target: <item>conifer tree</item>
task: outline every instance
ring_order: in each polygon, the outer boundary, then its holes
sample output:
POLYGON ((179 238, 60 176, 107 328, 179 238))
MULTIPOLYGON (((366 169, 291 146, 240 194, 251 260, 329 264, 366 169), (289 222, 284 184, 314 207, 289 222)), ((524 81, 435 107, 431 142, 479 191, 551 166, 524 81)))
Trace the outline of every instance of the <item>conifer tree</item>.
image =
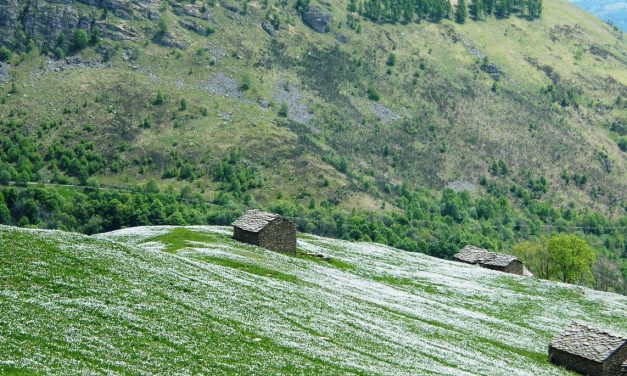
POLYGON ((483 0, 483 5, 484 13, 487 15, 492 15, 494 11, 494 0, 483 0))
POLYGON ((467 16, 467 9, 465 0, 458 0, 458 5, 457 3, 455 14, 455 21, 461 24, 465 23, 467 16))
POLYGON ((480 20, 484 15, 484 5, 483 0, 473 0, 471 5, 470 7, 470 11, 472 16, 475 21, 480 20))

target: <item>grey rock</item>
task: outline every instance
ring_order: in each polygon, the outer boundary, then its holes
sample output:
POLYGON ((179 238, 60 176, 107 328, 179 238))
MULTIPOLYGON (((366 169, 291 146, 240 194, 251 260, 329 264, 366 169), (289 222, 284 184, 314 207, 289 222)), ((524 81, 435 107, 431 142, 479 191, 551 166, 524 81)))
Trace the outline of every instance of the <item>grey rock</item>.
POLYGON ((100 2, 99 0, 78 0, 78 2, 88 5, 93 6, 97 6, 101 3, 100 2))
POLYGON ((274 83, 273 92, 274 99, 277 104, 287 103, 288 107, 288 118, 293 121, 304 124, 308 123, 313 118, 313 114, 309 110, 308 106, 303 101, 303 96, 295 85, 286 83, 274 83))
POLYGON ((160 14, 158 12, 151 10, 149 10, 147 14, 147 18, 150 20, 155 21, 159 19, 160 18, 160 14))
POLYGON ((130 20, 134 18, 133 17, 132 14, 128 11, 124 9, 116 9, 112 12, 118 17, 126 20, 130 20))
POLYGON ((75 29, 80 27, 80 18, 78 12, 71 5, 51 4, 47 2, 36 0, 32 0, 27 3, 24 11, 22 21, 25 32, 38 42, 52 45, 59 34, 64 33, 66 42, 70 40, 71 35, 75 29))
POLYGON ((240 11, 239 7, 235 4, 229 1, 223 1, 221 4, 224 8, 230 11, 237 13, 240 11))
POLYGON ((348 36, 347 36, 344 34, 340 33, 336 33, 335 36, 336 40, 341 43, 347 43, 349 40, 348 36))
POLYGON ((207 8, 203 11, 202 7, 199 7, 195 5, 189 4, 185 5, 181 5, 174 3, 172 5, 172 10, 176 15, 181 16, 186 16, 208 20, 212 20, 212 13, 207 8))
POLYGON ((271 24, 269 21, 265 20, 264 20, 261 25, 264 31, 265 31, 271 36, 275 36, 277 31, 271 24))
POLYGON ((481 70, 491 75, 493 79, 497 80, 501 77, 501 72, 499 68, 495 65, 490 63, 486 64, 481 65, 481 70))
POLYGON ((18 16, 19 10, 17 0, 0 0, 0 44, 10 43, 14 38, 18 23, 18 16))
POLYGON ((317 6, 308 6, 303 13, 302 18, 303 22, 308 26, 317 32, 322 33, 329 31, 330 25, 332 21, 332 16, 330 13, 326 12, 317 6))
POLYGON ((10 78, 10 66, 9 64, 0 62, 0 84, 7 82, 10 78))
POLYGON ((469 182, 462 180, 457 180, 450 182, 447 184, 447 188, 451 189, 456 192, 462 192, 467 191, 472 192, 476 191, 476 186, 473 184, 469 182))
POLYGON ((140 34, 135 30, 133 28, 122 25, 116 25, 104 22, 100 23, 97 23, 96 26, 98 28, 100 35, 117 41, 122 40, 131 40, 139 38, 140 34))
POLYGON ((381 120, 385 124, 390 123, 400 119, 402 117, 395 113, 388 108, 384 105, 380 103, 372 103, 369 107, 370 111, 381 120))
POLYGON ((171 32, 167 32, 162 35, 158 35, 153 38, 153 41, 158 44, 165 47, 175 48, 183 50, 187 48, 187 44, 181 41, 176 40, 175 36, 171 32))
POLYGON ((195 21, 191 20, 181 19, 180 21, 179 19, 179 24, 184 28, 193 31, 198 34, 202 36, 207 36, 208 34, 207 30, 207 26, 202 25, 195 21))

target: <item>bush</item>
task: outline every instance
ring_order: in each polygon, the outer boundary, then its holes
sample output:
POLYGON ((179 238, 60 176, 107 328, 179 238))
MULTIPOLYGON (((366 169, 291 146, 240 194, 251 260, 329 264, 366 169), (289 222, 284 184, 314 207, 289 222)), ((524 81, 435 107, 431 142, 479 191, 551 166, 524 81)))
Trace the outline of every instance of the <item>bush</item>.
POLYGON ((168 24, 167 19, 163 16, 159 18, 158 25, 158 29, 157 34, 158 36, 162 36, 167 33, 168 29, 168 24))
POLYGON ((10 58, 12 54, 12 53, 10 50, 5 47, 0 47, 0 61, 8 61, 10 58))
POLYGON ((71 47, 73 51, 79 51, 87 47, 88 43, 89 43, 89 39, 85 31, 81 29, 78 29, 74 31, 72 38, 72 47, 71 47))
POLYGON ((368 97, 370 100, 377 101, 380 99, 380 96, 377 90, 374 86, 370 86, 367 91, 368 97))
POLYGON ((65 57, 65 53, 61 47, 56 47, 53 51, 53 53, 57 59, 62 59, 65 57))
POLYGON ((278 115, 285 118, 288 116, 289 108, 287 102, 283 102, 280 107, 279 112, 278 110, 278 115))
POLYGON ((153 105, 158 106, 163 104, 165 100, 165 99, 164 95, 160 92, 158 92, 152 102, 153 105))
POLYGON ((246 72, 242 77, 240 88, 242 91, 246 91, 252 88, 253 85, 252 76, 249 72, 246 72))
POLYGON ((620 138, 618 142, 618 146, 622 152, 627 152, 627 136, 624 136, 620 138))

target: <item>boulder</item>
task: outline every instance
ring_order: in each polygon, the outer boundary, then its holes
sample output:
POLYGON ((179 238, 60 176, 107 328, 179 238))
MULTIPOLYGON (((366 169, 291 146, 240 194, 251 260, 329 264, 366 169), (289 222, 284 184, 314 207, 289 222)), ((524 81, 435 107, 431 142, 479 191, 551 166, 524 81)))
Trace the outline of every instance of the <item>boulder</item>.
POLYGON ((275 29, 269 21, 265 20, 264 20, 261 25, 264 31, 266 31, 270 36, 274 36, 276 35, 276 31, 275 29))
POLYGON ((317 6, 308 6, 303 13, 302 18, 303 22, 308 26, 317 32, 322 33, 329 31, 331 20, 332 22, 332 15, 324 10, 317 6))
POLYGON ((207 26, 202 25, 196 22, 191 20, 181 19, 180 21, 179 19, 179 24, 184 28, 192 31, 202 36, 207 36, 208 34, 208 30, 207 26))

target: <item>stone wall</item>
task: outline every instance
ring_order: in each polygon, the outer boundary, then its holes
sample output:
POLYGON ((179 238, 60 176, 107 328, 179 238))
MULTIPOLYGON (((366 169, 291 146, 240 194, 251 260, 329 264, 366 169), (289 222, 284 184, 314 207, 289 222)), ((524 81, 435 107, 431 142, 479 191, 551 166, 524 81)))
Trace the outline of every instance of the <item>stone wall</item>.
POLYGON ((623 344, 620 349, 616 352, 610 357, 608 359, 604 364, 604 369, 605 375, 621 375, 623 363, 627 362, 627 344, 623 344))
POLYGON ((570 370, 578 372, 584 375, 597 376, 610 376, 611 374, 604 372, 602 363, 596 362, 555 348, 549 345, 549 361, 552 363, 570 370))
POLYGON ((505 266, 501 266, 486 264, 479 264, 483 267, 489 269, 517 275, 524 275, 523 263, 517 260, 516 260, 505 266))
POLYGON ((260 232, 259 241, 259 245, 265 248, 279 252, 294 253, 296 252, 296 229, 294 224, 288 220, 283 218, 277 218, 264 227, 260 232))
POLYGON ((238 241, 255 245, 260 245, 259 242, 259 234, 257 233, 246 231, 241 229, 237 227, 234 227, 234 234, 233 238, 238 241))

